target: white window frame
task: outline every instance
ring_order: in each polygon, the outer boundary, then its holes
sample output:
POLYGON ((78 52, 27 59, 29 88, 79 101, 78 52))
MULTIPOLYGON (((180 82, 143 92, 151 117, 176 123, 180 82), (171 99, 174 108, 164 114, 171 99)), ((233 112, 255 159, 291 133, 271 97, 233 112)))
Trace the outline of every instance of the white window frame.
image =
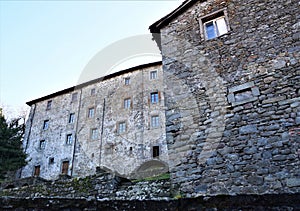
POLYGON ((126 122, 119 122, 118 125, 118 133, 121 134, 126 132, 126 122))
POLYGON ((45 149, 46 141, 44 140, 40 140, 39 147, 39 149, 42 149, 40 150, 45 149))
POLYGON ((154 128, 158 128, 160 126, 160 122, 159 115, 155 115, 151 116, 151 127, 154 128))
POLYGON ((152 70, 154 71, 150 71, 150 80, 154 80, 158 78, 158 71, 156 70, 152 70))
POLYGON ((124 83, 125 85, 129 85, 130 83, 130 77, 126 77, 125 79, 124 77, 124 83))
POLYGON ((218 37, 228 33, 230 31, 230 27, 228 19, 227 11, 226 9, 222 9, 207 15, 200 18, 200 31, 201 35, 204 40, 210 40, 218 37), (211 22, 213 23, 216 36, 212 38, 208 38, 206 30, 206 25, 211 22), (226 32, 222 33, 219 32, 218 27, 216 23, 218 20, 222 20, 220 19, 224 19, 226 26, 226 32))
POLYGON ((124 102, 123 105, 124 109, 130 109, 131 107, 131 98, 127 98, 123 100, 125 101, 124 102))
POLYGON ((91 129, 90 138, 92 140, 97 140, 98 138, 98 129, 97 128, 93 128, 91 129))
POLYGON ((49 127, 49 120, 44 120, 43 125, 43 130, 47 130, 49 127))
POLYGON ((69 124, 73 124, 75 121, 75 113, 70 113, 69 116, 68 122, 69 124))
POLYGON ((93 118, 95 115, 95 109, 96 108, 92 107, 88 109, 88 118, 93 118))
POLYGON ((155 104, 159 103, 159 93, 157 92, 152 92, 150 95, 150 100, 151 104, 155 104))
POLYGON ((73 141, 73 134, 67 134, 66 137, 66 143, 67 145, 71 145, 73 141))

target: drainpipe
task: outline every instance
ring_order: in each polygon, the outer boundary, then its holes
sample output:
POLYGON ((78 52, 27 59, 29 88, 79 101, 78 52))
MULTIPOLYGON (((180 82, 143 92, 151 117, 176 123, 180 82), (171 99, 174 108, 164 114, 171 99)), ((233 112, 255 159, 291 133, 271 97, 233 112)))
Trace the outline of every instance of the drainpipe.
POLYGON ((73 152, 72 159, 71 178, 73 175, 74 168, 74 164, 76 149, 77 137, 78 129, 79 119, 80 113, 82 93, 82 87, 80 90, 80 94, 78 108, 78 112, 75 131, 75 136, 73 152))
POLYGON ((101 127, 100 142, 100 148, 99 163, 99 167, 101 167, 102 149, 103 140, 104 124, 105 108, 105 97, 103 100, 103 104, 102 119, 101 127))

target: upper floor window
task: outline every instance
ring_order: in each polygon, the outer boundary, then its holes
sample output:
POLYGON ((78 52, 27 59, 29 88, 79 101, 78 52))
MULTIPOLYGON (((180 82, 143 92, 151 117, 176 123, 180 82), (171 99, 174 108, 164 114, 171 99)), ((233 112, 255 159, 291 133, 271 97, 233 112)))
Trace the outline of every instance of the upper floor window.
POLYGON ((94 96, 96 92, 95 88, 92 88, 91 91, 91 96, 94 96))
POLYGON ((159 146, 153 146, 152 150, 152 154, 153 158, 158 157, 159 157, 160 151, 159 146))
POLYGON ((130 83, 130 78, 128 77, 124 79, 124 81, 125 85, 129 85, 130 83))
POLYGON ((66 144, 68 145, 72 144, 73 140, 73 135, 71 134, 67 134, 66 139, 66 144))
POLYGON ((98 137, 98 131, 95 127, 94 129, 91 129, 91 132, 90 137, 92 140, 96 140, 98 137))
POLYGON ((47 105, 46 110, 50 110, 52 105, 52 100, 49 100, 47 103, 47 105))
POLYGON ((68 121, 69 124, 70 122, 70 124, 75 122, 75 113, 70 113, 68 121))
POLYGON ((120 122, 118 125, 118 133, 120 134, 126 132, 126 123, 124 122, 120 122))
POLYGON ((157 71, 151 71, 150 74, 150 79, 152 80, 157 78, 157 71))
POLYGON ((154 92, 152 93, 151 94, 151 99, 150 99, 152 104, 160 102, 159 101, 159 93, 158 92, 154 92))
POLYGON ((43 124, 43 130, 47 130, 49 127, 49 120, 45 120, 43 124))
POLYGON ((159 116, 157 115, 153 116, 151 116, 151 127, 154 128, 159 127, 160 123, 159 122, 159 116))
POLYGON ((125 109, 129 109, 131 106, 131 100, 132 99, 128 98, 124 100, 124 107, 125 109))
POLYGON ((215 38, 227 33, 229 30, 228 18, 227 17, 226 12, 225 10, 221 10, 201 18, 201 22, 200 20, 201 26, 202 34, 205 39, 208 40, 215 38))
POLYGON ((95 113, 95 111, 94 107, 90 108, 89 107, 88 114, 88 118, 93 118, 95 113))
POLYGON ((39 149, 45 149, 46 142, 44 141, 46 140, 41 140, 39 144, 39 149))
POLYGON ((73 102, 77 101, 78 95, 77 91, 76 93, 74 93, 73 92, 71 101, 73 102))

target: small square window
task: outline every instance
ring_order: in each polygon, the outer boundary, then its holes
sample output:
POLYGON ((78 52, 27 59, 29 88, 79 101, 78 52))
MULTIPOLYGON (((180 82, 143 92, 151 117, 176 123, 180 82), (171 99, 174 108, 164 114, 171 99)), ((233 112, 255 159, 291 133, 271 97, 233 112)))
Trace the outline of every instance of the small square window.
POLYGON ((222 10, 208 15, 202 18, 201 19, 201 33, 206 40, 209 40, 220 36, 227 33, 229 30, 228 20, 227 18, 226 11, 224 10, 222 10))
POLYGON ((151 119, 151 127, 154 128, 159 127, 160 123, 159 120, 159 116, 152 116, 151 119))
POLYGON ((150 79, 153 80, 153 79, 157 79, 157 71, 151 71, 150 74, 150 79))
POLYGON ((46 142, 44 141, 46 140, 41 140, 39 144, 39 149, 45 149, 46 142))
POLYGON ((154 104, 159 102, 159 93, 158 92, 154 92, 152 93, 151 94, 151 103, 154 104))
POLYGON ((118 133, 120 134, 126 132, 126 123, 124 122, 120 122, 118 125, 118 133))
POLYGON ((77 101, 78 95, 77 91, 76 93, 74 93, 73 92, 71 101, 73 102, 77 101))
POLYGON ((49 100, 47 103, 47 105, 46 110, 50 110, 52 105, 52 100, 49 100))
POLYGON ((91 129, 90 139, 91 138, 93 140, 97 140, 98 138, 98 129, 94 128, 95 129, 91 129))
POLYGON ((88 113, 88 118, 93 118, 95 113, 95 111, 94 106, 93 108, 89 108, 88 113))
POLYGON ((131 100, 132 99, 128 98, 124 100, 124 107, 125 109, 129 109, 131 106, 131 100))
POLYGON ((47 130, 49 127, 49 120, 45 120, 43 124, 43 130, 47 130))
POLYGON ((75 122, 75 113, 70 113, 69 116, 68 123, 72 124, 73 123, 75 122))
POLYGON ((96 92, 95 88, 92 88, 91 91, 91 96, 94 96, 96 92))
POLYGON ((129 85, 130 83, 130 78, 128 77, 124 79, 124 81, 125 85, 129 85))
POLYGON ((66 141, 67 146, 68 145, 72 144, 73 140, 73 135, 71 134, 67 134, 66 141))
POLYGON ((153 146, 152 150, 153 158, 158 157, 159 157, 159 153, 160 155, 159 151, 160 152, 159 150, 159 146, 153 146))

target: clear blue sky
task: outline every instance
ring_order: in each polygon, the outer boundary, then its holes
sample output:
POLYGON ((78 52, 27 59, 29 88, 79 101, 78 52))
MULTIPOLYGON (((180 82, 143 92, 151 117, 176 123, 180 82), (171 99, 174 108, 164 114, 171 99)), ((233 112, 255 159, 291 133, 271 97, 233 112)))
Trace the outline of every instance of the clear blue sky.
POLYGON ((107 46, 119 40, 132 36, 149 33, 148 27, 153 23, 170 12, 182 3, 182 0, 171 0, 167 1, 0 1, 0 105, 12 106, 13 108, 24 107, 26 102, 34 99, 75 85, 81 72, 92 57, 107 46))

